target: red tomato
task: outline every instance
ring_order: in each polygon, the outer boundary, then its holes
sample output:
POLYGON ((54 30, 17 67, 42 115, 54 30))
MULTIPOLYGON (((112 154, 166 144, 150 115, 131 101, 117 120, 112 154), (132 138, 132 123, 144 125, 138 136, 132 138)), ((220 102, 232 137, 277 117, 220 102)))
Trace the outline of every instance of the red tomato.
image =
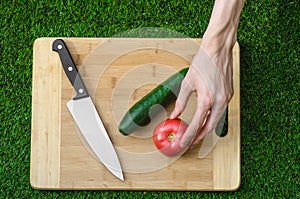
POLYGON ((161 152, 165 155, 171 157, 175 156, 181 153, 184 149, 180 147, 180 142, 184 133, 186 130, 188 126, 185 122, 177 118, 175 119, 168 119, 164 121, 157 125, 155 129, 154 128, 153 140, 157 148, 161 152))

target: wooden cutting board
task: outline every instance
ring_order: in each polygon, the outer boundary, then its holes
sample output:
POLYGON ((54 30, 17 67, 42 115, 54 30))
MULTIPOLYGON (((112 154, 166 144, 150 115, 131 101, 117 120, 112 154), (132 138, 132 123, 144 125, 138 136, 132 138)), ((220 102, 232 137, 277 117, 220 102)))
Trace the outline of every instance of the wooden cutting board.
MULTIPOLYGON (((180 69, 189 66, 200 45, 201 39, 180 38, 176 39, 138 38, 63 38, 77 66, 118 154, 124 173, 125 181, 120 181, 113 175, 91 154, 81 138, 81 135, 65 104, 75 95, 73 89, 62 69, 61 63, 57 53, 52 51, 52 42, 57 38, 39 38, 34 42, 33 58, 32 116, 30 181, 33 188, 39 189, 98 189, 107 190, 112 189, 125 190, 236 190, 240 184, 240 91, 239 62, 239 44, 235 45, 233 51, 233 65, 234 95, 228 107, 228 132, 226 136, 221 138, 212 133, 206 136, 204 140, 179 158, 167 158, 159 153, 153 144, 151 135, 155 125, 167 117, 172 109, 173 105, 154 118, 150 125, 129 136, 123 136, 117 131, 118 124, 127 109, 158 84, 180 69), (206 156, 199 158, 198 154, 200 149, 209 151, 206 156), (213 148, 212 142, 216 143, 213 148)), ((187 122, 191 121, 196 105, 196 100, 194 94, 190 99, 188 105, 181 118, 187 122)))

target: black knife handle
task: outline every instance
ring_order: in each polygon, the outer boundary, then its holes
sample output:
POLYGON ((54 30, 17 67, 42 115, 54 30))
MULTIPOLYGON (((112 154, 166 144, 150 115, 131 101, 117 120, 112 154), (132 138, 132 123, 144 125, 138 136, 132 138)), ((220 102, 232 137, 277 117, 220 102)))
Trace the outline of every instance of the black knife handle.
POLYGON ((57 39, 53 42, 52 49, 52 50, 58 52, 62 65, 67 76, 69 80, 73 86, 76 92, 76 96, 73 98, 74 100, 87 97, 89 96, 86 88, 80 76, 69 51, 65 43, 62 39, 57 39))

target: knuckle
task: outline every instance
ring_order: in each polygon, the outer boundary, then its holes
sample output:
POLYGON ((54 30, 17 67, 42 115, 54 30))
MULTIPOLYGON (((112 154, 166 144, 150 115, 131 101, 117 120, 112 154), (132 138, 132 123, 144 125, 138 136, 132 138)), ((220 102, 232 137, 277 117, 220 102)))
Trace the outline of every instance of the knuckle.
POLYGON ((233 96, 233 92, 229 91, 230 92, 226 93, 225 92, 216 96, 215 103, 218 104, 222 105, 227 104, 228 104, 228 103, 232 97, 233 96))
POLYGON ((202 96, 201 103, 205 108, 209 108, 210 107, 213 105, 213 101, 211 97, 210 98, 210 94, 205 94, 207 95, 202 96))
POLYGON ((226 95, 222 95, 220 96, 216 99, 216 103, 221 104, 226 104, 227 102, 227 96, 226 95))

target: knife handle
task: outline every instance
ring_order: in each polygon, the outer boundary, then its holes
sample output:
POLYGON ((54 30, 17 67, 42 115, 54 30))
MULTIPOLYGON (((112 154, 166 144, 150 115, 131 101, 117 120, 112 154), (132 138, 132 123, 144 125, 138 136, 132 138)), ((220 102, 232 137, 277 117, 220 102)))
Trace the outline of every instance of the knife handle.
POLYGON ((78 72, 77 68, 65 43, 62 39, 57 39, 53 42, 52 49, 52 50, 58 52, 62 65, 67 76, 69 80, 73 86, 76 92, 76 96, 73 98, 74 100, 87 97, 89 96, 86 88, 78 72))

